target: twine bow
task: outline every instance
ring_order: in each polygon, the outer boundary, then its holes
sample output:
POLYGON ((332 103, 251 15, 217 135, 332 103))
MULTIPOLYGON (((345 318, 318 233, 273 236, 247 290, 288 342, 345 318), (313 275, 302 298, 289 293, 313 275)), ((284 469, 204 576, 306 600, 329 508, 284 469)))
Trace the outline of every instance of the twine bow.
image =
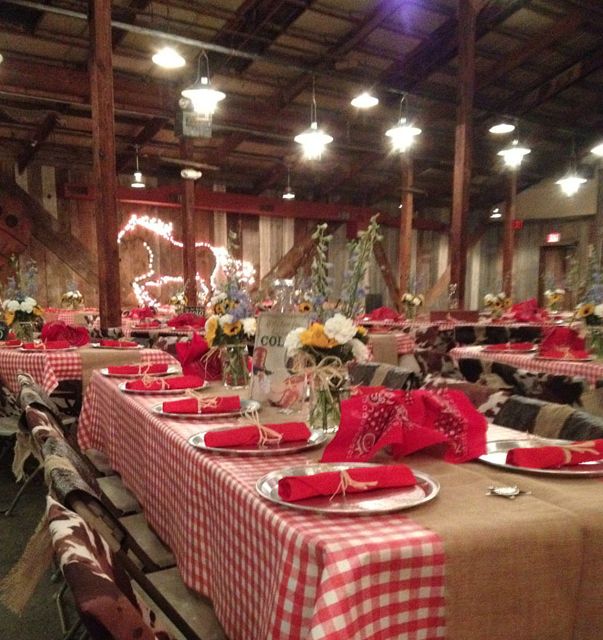
POLYGON ((347 490, 351 487, 360 491, 364 491, 370 488, 378 486, 378 481, 363 482, 357 481, 352 478, 347 470, 342 470, 340 473, 340 481, 335 491, 328 500, 332 501, 339 493, 345 498, 347 490))
POLYGON ((258 430, 258 447, 263 448, 267 446, 278 446, 281 442, 283 438, 282 434, 260 423, 259 415, 257 411, 252 411, 244 415, 249 416, 258 430))
POLYGON ((567 445, 560 445, 560 447, 563 451, 564 459, 564 464, 570 464, 572 460, 572 453, 585 454, 591 454, 598 455, 599 453, 595 446, 595 441, 586 441, 567 445))
POLYGON ((217 396, 209 397, 205 397, 201 396, 200 392, 196 391, 193 389, 186 389, 186 395, 195 399, 196 399, 198 404, 197 409, 198 413, 203 413, 203 409, 212 408, 217 408, 219 404, 219 399, 217 396))
POLYGON ((303 352, 298 352, 293 368, 294 374, 303 375, 308 378, 313 391, 318 390, 324 392, 330 401, 334 401, 333 394, 333 390, 340 390, 346 379, 346 370, 342 361, 339 357, 333 356, 327 356, 323 358, 317 363, 311 355, 303 352))
POLYGON ((207 370, 209 361, 214 355, 219 354, 220 350, 220 346, 211 346, 208 351, 199 358, 199 362, 202 364, 204 371, 205 377, 207 377, 207 370))
POLYGON ((162 391, 170 388, 169 384, 168 379, 161 377, 155 377, 149 374, 147 367, 147 372, 144 373, 141 379, 142 384, 146 389, 153 387, 158 382, 162 391))

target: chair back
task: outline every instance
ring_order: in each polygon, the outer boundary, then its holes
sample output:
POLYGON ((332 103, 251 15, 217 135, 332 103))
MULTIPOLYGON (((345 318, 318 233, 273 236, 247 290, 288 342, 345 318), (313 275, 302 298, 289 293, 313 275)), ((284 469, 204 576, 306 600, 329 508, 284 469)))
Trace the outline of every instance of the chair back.
POLYGON ((353 385, 374 386, 383 386, 389 389, 400 389, 409 390, 418 388, 419 384, 419 380, 415 372, 391 365, 380 363, 364 363, 360 364, 355 364, 350 370, 350 380, 353 385))

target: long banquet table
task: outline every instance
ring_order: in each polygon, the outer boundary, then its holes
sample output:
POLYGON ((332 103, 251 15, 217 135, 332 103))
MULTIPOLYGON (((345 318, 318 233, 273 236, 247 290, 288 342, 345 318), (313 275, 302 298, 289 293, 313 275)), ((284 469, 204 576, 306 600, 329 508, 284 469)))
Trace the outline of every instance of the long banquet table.
POLYGON ((478 359, 484 361, 501 363, 534 372, 540 372, 584 378, 590 385, 595 386, 598 380, 603 380, 603 361, 599 360, 589 361, 575 361, 561 359, 557 360, 541 359, 534 353, 510 353, 487 351, 478 346, 470 346, 466 347, 455 347, 448 353, 454 360, 467 359, 478 359))
MULTIPOLYGON (((433 476, 442 484, 437 499, 407 512, 363 517, 330 517, 293 510, 264 501, 255 491, 255 482, 270 470, 304 464, 319 457, 316 451, 268 458, 208 454, 192 448, 186 440, 203 428, 204 422, 162 418, 151 411, 158 397, 125 395, 118 390, 117 381, 94 374, 87 392, 79 426, 80 446, 101 448, 141 502, 150 524, 173 550, 186 585, 209 596, 231 640, 373 638, 479 640, 596 640, 603 626, 603 544, 603 486, 598 479, 570 480, 511 474, 476 463, 455 466, 425 455, 415 454, 404 462, 433 476), (512 500, 485 496, 489 486, 514 484, 533 493, 512 500)), ((260 415, 265 422, 292 420, 265 408, 260 415)), ((222 420, 210 424, 222 426, 233 423, 222 420)))

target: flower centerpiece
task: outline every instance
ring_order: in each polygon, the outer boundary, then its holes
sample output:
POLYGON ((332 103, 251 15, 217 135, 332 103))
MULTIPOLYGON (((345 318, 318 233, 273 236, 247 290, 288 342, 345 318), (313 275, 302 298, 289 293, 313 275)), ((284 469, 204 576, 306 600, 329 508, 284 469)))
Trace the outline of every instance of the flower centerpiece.
POLYGON ((182 313, 188 304, 188 299, 184 291, 180 291, 172 295, 169 300, 169 304, 175 307, 175 313, 182 313))
POLYGON ((224 268, 225 282, 221 290, 216 292, 210 301, 209 306, 211 314, 205 325, 206 340, 212 349, 219 348, 221 357, 223 384, 228 387, 245 387, 249 382, 249 373, 247 363, 247 342, 255 336, 256 328, 256 323, 250 298, 237 276, 237 270, 234 261, 227 261, 224 268))
POLYGON ((512 299, 504 292, 500 292, 496 294, 487 293, 484 297, 484 304, 487 310, 489 311, 492 318, 500 318, 506 310, 510 309, 512 305, 512 299))
POLYGON ((75 310, 83 305, 83 295, 73 284, 69 286, 67 291, 63 294, 61 298, 61 302, 62 306, 68 309, 75 310))
POLYGON ((570 321, 570 326, 575 319, 584 321, 584 331, 588 350, 598 357, 603 357, 603 303, 597 304, 593 302, 583 302, 578 304, 570 321))
POLYGON ((315 428, 321 428, 327 432, 335 431, 339 425, 340 415, 340 401, 348 385, 347 364, 353 361, 363 362, 368 359, 367 334, 365 328, 355 325, 354 318, 361 312, 364 295, 362 286, 374 242, 378 237, 378 225, 374 216, 366 230, 360 233, 357 239, 348 244, 349 259, 340 301, 338 305, 329 304, 330 285, 328 256, 328 248, 331 238, 326 232, 327 225, 319 225, 313 235, 316 245, 316 254, 312 263, 311 289, 312 295, 307 301, 312 307, 313 321, 309 327, 299 327, 289 332, 285 340, 285 351, 294 371, 303 372, 309 380, 311 393, 310 401, 309 424, 315 428))
POLYGON ((418 308, 424 304, 425 299, 423 294, 419 294, 407 292, 402 295, 401 300, 405 308, 405 315, 407 319, 415 319, 418 308))
POLYGON ((563 303, 565 297, 566 291, 562 288, 553 288, 545 290, 544 294, 546 302, 546 306, 550 312, 555 313, 559 311, 560 307, 563 303))
POLYGON ((37 266, 35 261, 29 260, 21 273, 18 258, 13 255, 9 260, 10 265, 13 269, 14 275, 8 278, 8 283, 5 290, 5 297, 2 303, 4 314, 4 320, 14 333, 17 338, 26 341, 33 340, 33 333, 35 329, 40 329, 43 323, 42 310, 34 296, 37 278, 37 266))

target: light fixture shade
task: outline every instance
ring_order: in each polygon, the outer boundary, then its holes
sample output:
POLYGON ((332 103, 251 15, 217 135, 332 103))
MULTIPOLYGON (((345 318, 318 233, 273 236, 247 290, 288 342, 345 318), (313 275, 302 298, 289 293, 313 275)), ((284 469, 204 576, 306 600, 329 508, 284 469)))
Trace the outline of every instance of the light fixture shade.
POLYGON ((190 86, 181 91, 181 95, 191 101, 194 111, 203 115, 208 118, 215 112, 218 103, 226 97, 224 93, 212 88, 208 77, 202 76, 190 86))
POLYGON ((511 168, 518 168, 521 164, 525 155, 531 153, 531 149, 519 145, 518 140, 513 140, 510 146, 498 152, 498 155, 502 157, 506 165, 511 168))
POLYGON ((603 157, 603 142, 601 142, 591 149, 592 153, 598 156, 603 157))
POLYGON ((573 173, 571 173, 555 182, 560 186, 562 191, 567 197, 571 197, 577 193, 581 186, 583 184, 587 182, 587 180, 573 173))
POLYGON ((421 129, 407 123, 406 118, 401 117, 397 125, 386 131, 385 135, 390 138, 394 151, 405 152, 413 145, 416 137, 422 133, 421 129))
POLYGON ((301 145, 303 150, 304 156, 309 159, 320 159, 327 145, 333 142, 333 137, 318 128, 317 122, 313 121, 308 129, 294 137, 294 141, 301 145))
POLYGON ((133 180, 130 186, 133 188, 145 188, 146 186, 143 175, 140 171, 135 171, 133 174, 133 180))
POLYGON ((186 167, 181 170, 180 174, 183 179, 196 180, 202 177, 202 172, 196 169, 186 167))
POLYGON ((516 129, 515 125, 509 122, 499 122, 489 128, 489 132, 498 135, 510 133, 516 129))
POLYGON ((0 65, 3 62, 4 58, 2 54, 0 54, 0 65))
POLYGON ((151 57, 154 64, 166 69, 174 69, 183 67, 186 63, 185 59, 174 49, 168 46, 165 46, 151 57))
POLYGON ((359 109, 369 109, 379 104, 378 98, 366 91, 351 99, 351 105, 359 109))
POLYGON ((296 197, 294 192, 293 191, 290 186, 287 186, 285 190, 282 195, 282 199, 288 200, 292 200, 296 197))

